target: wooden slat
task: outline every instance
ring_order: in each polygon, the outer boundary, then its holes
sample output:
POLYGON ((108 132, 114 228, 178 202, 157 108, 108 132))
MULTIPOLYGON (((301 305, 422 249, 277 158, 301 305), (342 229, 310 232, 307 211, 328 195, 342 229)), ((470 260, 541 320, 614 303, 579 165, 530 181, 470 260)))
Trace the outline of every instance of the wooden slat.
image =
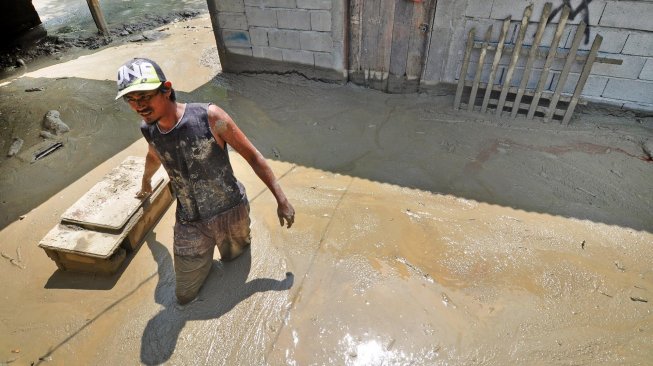
POLYGON ((512 76, 520 54, 529 19, 532 13, 533 4, 527 6, 524 11, 517 40, 511 56, 511 61, 507 70, 503 85, 496 111, 497 116, 500 116, 503 110, 507 94, 512 80, 512 76))
POLYGON ((577 104, 583 89, 591 71, 592 65, 593 67, 594 60, 602 42, 603 38, 601 35, 596 35, 590 51, 589 57, 586 63, 583 68, 581 75, 577 84, 569 106, 567 107, 567 111, 564 116, 562 123, 567 124, 568 126, 572 114, 577 104))
POLYGON ((110 36, 110 33, 108 27, 98 0, 86 0, 93 19, 99 31, 105 36, 110 36))
POLYGON ((549 106, 550 110, 545 117, 545 121, 548 122, 553 114, 553 110, 554 111, 561 93, 565 85, 567 78, 575 59, 576 52, 584 35, 584 33, 586 26, 585 22, 582 20, 577 29, 570 51, 569 56, 566 61, 560 74, 556 88, 552 99, 549 106))
POLYGON ((363 0, 351 0, 350 5, 349 34, 349 73, 360 72, 361 66, 362 29, 361 18, 362 16, 363 0))
MULTIPOLYGON (((501 58, 506 36, 510 23, 511 18, 509 15, 504 21, 496 51, 494 57, 490 73, 488 80, 488 85, 492 86, 494 83, 494 79, 496 75, 496 71, 501 58)), ((481 108, 481 112, 486 112, 488 100, 489 100, 491 92, 491 88, 487 88, 484 97, 481 108)))
POLYGON ((511 111, 511 117, 515 117, 518 111, 518 107, 530 77, 531 69, 536 56, 537 51, 543 35, 549 15, 551 11, 552 5, 551 3, 546 3, 544 7, 533 43, 530 50, 527 62, 517 95, 515 100, 516 102, 511 111))
MULTIPOLYGON (((595 63, 601 63, 617 65, 622 65, 624 60, 606 57, 597 57, 595 59, 595 63)), ((548 51, 547 47, 540 47, 535 53, 536 57, 541 58, 546 58, 548 55, 548 51)), ((566 59, 568 56, 568 50, 563 48, 559 48, 556 53, 555 58, 566 59)), ((523 46, 520 52, 520 56, 525 56, 529 54, 531 49, 529 46, 523 46)), ((587 60, 587 55, 579 53, 576 56, 575 60, 582 63, 587 60)), ((512 52, 515 47, 511 45, 504 45, 504 52, 512 52)), ((482 48, 483 42, 474 42, 473 48, 478 49, 482 48)), ((487 49, 488 51, 492 51, 496 50, 496 45, 490 44, 487 49)), ((587 51, 588 55, 589 51, 587 51)))
POLYGON ((406 75, 409 80, 413 79, 418 80, 421 78, 425 63, 426 52, 430 31, 431 23, 433 19, 433 12, 435 9, 435 4, 436 0, 426 0, 422 2, 413 2, 414 6, 413 15, 413 30, 410 35, 408 55, 406 70, 406 75), (424 29, 420 28, 423 26, 427 27, 424 29))
POLYGON ((472 45, 474 41, 475 33, 475 29, 473 28, 469 30, 468 38, 465 53, 460 73, 459 80, 454 102, 454 109, 458 110, 460 106, 461 97, 464 89, 466 76, 469 63, 469 59, 471 54, 472 45))
POLYGON ((395 6, 394 15, 394 23, 392 32, 391 51, 389 67, 389 73, 391 76, 404 77, 406 73, 410 33, 413 31, 411 25, 414 7, 412 2, 406 1, 398 1, 395 6))
MULTIPOLYGON (((542 92, 541 99, 550 99, 554 93, 551 91, 546 91, 546 90, 542 92)), ((559 101, 566 102, 570 102, 572 96, 568 94, 562 94, 559 99, 559 101)), ((518 87, 510 87, 508 93, 511 94, 516 95, 518 91, 518 87)), ((531 97, 534 95, 534 91, 529 90, 525 90, 523 96, 527 96, 531 97)), ((504 87, 497 85, 493 85, 493 91, 502 91, 504 87)), ((485 90, 487 84, 482 82, 478 84, 480 90, 485 90)), ((468 87, 472 87, 473 83, 472 81, 465 81, 464 86, 468 87)), ((584 100, 579 98, 578 104, 582 105, 586 105, 588 103, 584 100)), ((531 105, 529 104, 523 103, 520 105, 531 105)))
POLYGON ((468 105, 468 110, 473 111, 476 96, 483 68, 484 60, 486 55, 487 45, 491 37, 492 31, 492 25, 490 25, 486 33, 484 46, 481 50, 475 76, 474 82, 468 105))
POLYGON ((365 85, 369 85, 369 71, 376 68, 379 51, 383 46, 379 44, 379 25, 381 21, 382 14, 380 12, 381 4, 382 0, 367 0, 362 2, 361 31, 361 44, 360 55, 361 69, 365 74, 365 85))
POLYGON ((527 119, 532 119, 533 116, 539 103, 541 93, 545 86, 545 84, 548 78, 549 72, 557 51, 559 42, 569 15, 569 6, 564 6, 562 14, 549 50, 549 53, 546 59, 545 64, 541 73, 532 102, 527 115, 527 119))

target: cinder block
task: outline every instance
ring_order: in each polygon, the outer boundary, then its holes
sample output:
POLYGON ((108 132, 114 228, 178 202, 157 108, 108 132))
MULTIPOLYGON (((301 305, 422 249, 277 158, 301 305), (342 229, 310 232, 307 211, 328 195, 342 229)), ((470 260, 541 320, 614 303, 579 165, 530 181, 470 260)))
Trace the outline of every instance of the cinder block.
POLYGON ((606 5, 600 20, 600 25, 610 27, 632 29, 649 31, 653 31, 653 23, 650 18, 653 17, 653 2, 647 1, 609 1, 606 5))
POLYGON ((492 1, 482 0, 468 0, 467 7, 465 11, 465 16, 473 18, 488 18, 491 12, 492 7, 493 3, 492 1))
POLYGON ((228 51, 232 53, 237 54, 249 56, 252 56, 253 54, 252 49, 251 47, 247 48, 235 47, 227 47, 228 51))
POLYGON ((636 110, 648 112, 653 112, 653 103, 632 103, 628 102, 623 104, 623 108, 626 109, 632 110, 636 110))
POLYGON ((244 30, 248 30, 248 25, 247 20, 244 13, 220 12, 222 13, 218 13, 218 23, 221 29, 244 30))
POLYGON ((250 27, 277 27, 277 18, 275 9, 261 8, 253 7, 245 6, 245 11, 248 23, 250 27))
POLYGON ((268 36, 269 46, 273 47, 289 49, 300 50, 300 32, 293 30, 268 30, 268 36))
POLYGON ((311 29, 311 19, 309 11, 305 10, 297 9, 278 9, 277 12, 278 27, 282 29, 309 30, 311 29))
POLYGON ((592 68, 592 74, 629 79, 637 79, 639 76, 647 59, 637 56, 632 56, 620 55, 616 57, 623 60, 622 65, 605 64, 601 63, 595 63, 592 68))
POLYGON ((283 49, 282 51, 283 59, 284 61, 302 64, 314 65, 314 59, 313 52, 308 51, 294 50, 283 49))
POLYGON ((645 64, 639 76, 640 79, 653 81, 653 58, 648 58, 650 59, 647 59, 645 64))
POLYGON ((333 49, 333 42, 331 34, 327 32, 321 32, 307 31, 300 33, 300 42, 302 50, 316 51, 327 52, 331 52, 333 49))
POLYGON ((297 4, 296 0, 262 0, 262 5, 266 7, 279 8, 296 8, 297 4))
MULTIPOLYGON (((596 35, 600 34, 603 38, 599 51, 609 53, 620 53, 624 47, 629 34, 627 30, 616 29, 603 27, 590 27, 590 40, 586 43, 584 38, 579 47, 580 50, 590 50, 596 35)), ((573 35, 576 31, 576 25, 573 29, 572 36, 568 36, 565 48, 571 48, 573 41, 573 35)))
POLYGON ((324 68, 331 69, 334 67, 334 58, 332 54, 330 53, 315 52, 314 54, 315 64, 316 67, 320 67, 324 68))
POLYGON ((330 10, 332 6, 332 1, 330 0, 297 0, 297 7, 303 9, 315 9, 330 10))
POLYGON ((649 33, 641 32, 631 33, 628 37, 622 53, 629 55, 636 55, 652 57, 653 55, 653 34, 649 33))
POLYGON ((222 37, 225 44, 228 48, 234 47, 238 47, 245 48, 252 46, 251 45, 249 37, 249 33, 245 31, 235 30, 222 30, 222 37))
POLYGON ((268 46, 268 36, 267 34, 268 32, 266 28, 251 28, 249 31, 251 44, 255 46, 268 46))
POLYGON ((244 12, 244 4, 243 0, 217 0, 215 1, 218 12, 244 12))
POLYGON ((278 48, 266 47, 260 47, 254 46, 252 50, 253 50, 253 56, 259 58, 274 60, 281 61, 283 60, 282 50, 278 48))
POLYGON ((264 7, 271 8, 296 8, 296 0, 244 0, 246 6, 264 7))
MULTIPOLYGON (((551 0, 494 0, 490 17, 493 19, 504 19, 510 15, 513 20, 521 20, 523 16, 523 11, 530 3, 534 3, 533 12, 529 21, 538 23, 541 17, 545 3, 551 0)), ((582 10, 585 2, 572 0, 572 13, 576 12, 575 17, 568 19, 568 24, 578 24, 587 17, 590 25, 597 25, 601 17, 602 12, 606 5, 606 0, 596 0, 589 2, 587 10, 582 10)), ((552 13, 555 12, 555 15, 549 24, 558 24, 562 11, 563 1, 553 2, 552 13)))
POLYGON ((328 11, 324 11, 316 10, 314 11, 310 11, 310 15, 311 29, 315 31, 324 31, 328 32, 331 31, 332 22, 331 21, 331 13, 328 11))
POLYGON ((653 82, 641 80, 617 79, 609 79, 609 80, 603 94, 604 97, 632 102, 642 103, 646 104, 653 103, 653 82))
MULTIPOLYGON (((608 77, 598 76, 594 76, 590 75, 587 80, 583 88, 581 96, 587 96, 600 97, 603 93, 608 81, 608 77)), ((567 78, 565 85, 562 92, 568 94, 573 94, 580 78, 580 73, 570 73, 567 78)))

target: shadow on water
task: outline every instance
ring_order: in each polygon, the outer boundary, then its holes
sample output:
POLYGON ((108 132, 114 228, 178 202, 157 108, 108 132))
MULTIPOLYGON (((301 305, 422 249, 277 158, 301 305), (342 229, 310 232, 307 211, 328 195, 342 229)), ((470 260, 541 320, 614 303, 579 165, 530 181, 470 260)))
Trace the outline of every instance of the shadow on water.
POLYGON ((159 282, 156 287, 154 296, 156 302, 165 308, 148 321, 142 337, 141 350, 141 360, 144 364, 153 365, 164 363, 172 356, 179 336, 187 321, 217 319, 227 313, 238 304, 252 295, 259 292, 289 290, 294 284, 294 275, 288 271, 285 279, 281 281, 267 278, 259 278, 247 281, 251 267, 251 253, 249 249, 233 261, 225 263, 214 261, 211 271, 199 294, 199 300, 182 308, 176 307, 175 292, 175 276, 172 257, 164 245, 152 238, 146 241, 158 266, 159 282))

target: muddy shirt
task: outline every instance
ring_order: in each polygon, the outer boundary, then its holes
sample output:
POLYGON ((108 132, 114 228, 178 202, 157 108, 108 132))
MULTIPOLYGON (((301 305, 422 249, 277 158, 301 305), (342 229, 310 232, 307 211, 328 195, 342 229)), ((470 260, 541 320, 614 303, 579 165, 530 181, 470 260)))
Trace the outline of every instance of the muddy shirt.
POLYGON ((162 163, 170 178, 173 191, 177 199, 177 208, 176 213, 177 219, 186 222, 206 220, 239 204, 244 199, 244 189, 235 177, 230 163, 227 149, 218 145, 210 130, 208 119, 208 104, 188 103, 182 117, 170 131, 162 132, 156 123, 149 125, 142 121, 141 131, 148 142, 153 145, 159 156, 162 163))

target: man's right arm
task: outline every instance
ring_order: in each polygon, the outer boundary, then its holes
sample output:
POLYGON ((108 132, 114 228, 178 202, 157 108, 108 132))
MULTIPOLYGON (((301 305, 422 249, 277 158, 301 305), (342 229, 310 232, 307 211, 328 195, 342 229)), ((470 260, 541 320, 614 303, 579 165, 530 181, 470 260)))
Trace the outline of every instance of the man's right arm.
POLYGON ((144 173, 142 179, 141 190, 137 193, 136 198, 143 198, 147 196, 152 192, 151 179, 154 174, 159 168, 161 166, 161 162, 157 152, 151 144, 148 144, 148 152, 146 156, 144 169, 144 173))

